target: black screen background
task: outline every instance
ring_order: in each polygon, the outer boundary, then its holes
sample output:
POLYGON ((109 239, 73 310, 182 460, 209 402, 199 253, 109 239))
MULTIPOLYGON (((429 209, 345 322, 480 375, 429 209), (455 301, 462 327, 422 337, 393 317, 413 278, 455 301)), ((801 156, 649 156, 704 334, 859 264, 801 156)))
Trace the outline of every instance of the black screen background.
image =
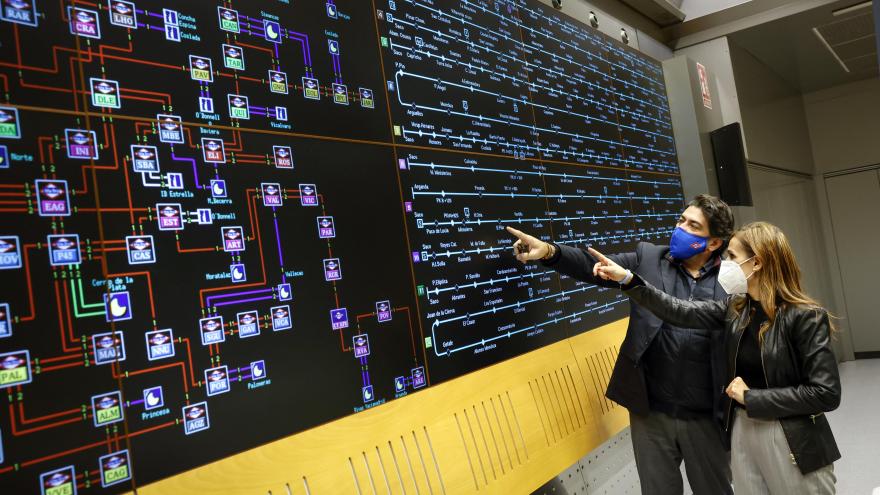
MULTIPOLYGON (((136 2, 141 28, 133 30, 111 25, 106 2, 86 9, 98 11, 102 39, 71 36, 67 14, 58 3, 37 2, 38 27, 0 22, 2 108, 18 108, 22 138, 0 140, 16 158, 0 174, 4 194, 0 235, 17 235, 24 246, 22 268, 3 271, 0 301, 10 304, 14 334, 0 341, 0 353, 29 350, 33 382, 0 390, 9 403, 0 409, 0 483, 12 493, 39 493, 39 474, 73 465, 80 493, 120 493, 417 391, 412 370, 424 368, 428 387, 624 317, 628 306, 619 294, 560 276, 537 264, 522 266, 513 259, 505 225, 576 247, 593 244, 608 252, 628 251, 639 241, 664 242, 683 202, 660 64, 534 1, 399 2, 339 1, 337 19, 329 18, 324 3, 237 2, 225 5, 255 19, 271 13, 282 26, 309 36, 311 65, 307 64, 299 41, 285 37, 278 52, 251 27, 236 35, 218 29, 216 2, 136 2), (291 283, 292 301, 269 300, 210 308, 198 291, 229 286, 229 280, 208 280, 205 275, 227 273, 233 258, 221 247, 221 226, 242 226, 249 241, 240 256, 253 290, 291 283), (149 188, 131 167, 130 144, 156 145, 162 172, 181 173, 189 197, 169 198, 169 184, 149 188), (106 293, 105 279, 118 280, 131 297, 132 319, 111 324, 101 315, 71 317, 74 296, 94 305, 106 293), (264 359, 270 383, 249 390, 246 372, 231 372, 230 392, 207 397, 203 370, 220 365, 238 369, 264 359), (38 216, 34 179, 67 180, 73 214, 62 217, 38 216), (293 329, 275 332, 266 318, 259 336, 241 340, 233 323, 238 311, 257 310, 263 319, 279 304, 290 304, 293 329), (75 267, 50 267, 46 234, 79 234, 82 263, 75 267), (126 405, 124 422, 94 427, 90 397, 118 389, 126 405), (133 480, 101 489, 98 457, 122 450, 129 451, 133 480), (90 336, 114 330, 124 334, 126 360, 96 366, 90 336), (69 159, 64 129, 94 130, 100 147, 97 160, 69 159), (227 94, 247 95, 251 108, 285 106, 287 123, 252 113, 250 120, 231 119, 227 109, 227 94), (154 235, 157 263, 130 266, 121 240, 132 234, 154 235), (175 334, 175 357, 149 362, 143 333, 169 327, 175 334), (120 109, 101 109, 90 102, 92 76, 117 81, 122 90, 120 109), (155 204, 178 203, 193 216, 180 232, 158 230, 155 204), (227 340, 213 349, 199 343, 198 319, 213 314, 225 317, 227 340), (160 143, 155 121, 156 114, 180 115, 188 134, 184 144, 160 143), (278 183, 285 192, 284 205, 276 209, 284 267, 279 259, 271 208, 263 206, 259 190, 262 182, 278 183), (211 428, 185 436, 180 409, 204 401, 208 404, 211 428), (147 419, 141 403, 144 388, 162 385, 167 414, 147 419), (189 55, 212 58, 214 82, 200 84, 189 77, 189 55), (200 138, 222 138, 228 163, 213 165, 203 161, 200 138), (174 43, 163 36, 162 8, 179 10, 184 39, 174 43), (246 70, 223 68, 222 43, 243 47, 246 70), (289 95, 270 93, 266 75, 271 68, 288 73, 289 95), (324 207, 300 206, 299 184, 316 184, 324 207), (333 215, 337 231, 330 243, 317 237, 316 216, 333 215), (351 355, 352 337, 368 334, 371 350, 365 365, 351 355), (231 204, 211 203, 209 179, 225 179, 231 204), (272 146, 290 146, 294 170, 275 168, 272 146), (343 276, 335 284, 325 281, 322 259, 340 258, 343 276), (348 308, 350 328, 331 330, 328 313, 338 306, 348 308), (303 98, 301 77, 317 78, 323 87, 320 101, 303 98), (336 78, 348 87, 349 105, 333 104, 330 85, 336 78), (211 93, 216 119, 199 114, 200 89, 211 93), (376 321, 376 303, 387 299, 395 310, 389 323, 376 321), (197 208, 210 208, 217 217, 210 226, 194 222, 197 208), (334 68, 326 40, 339 40, 341 72, 334 68), (374 91, 374 109, 361 106, 359 87, 374 91), (365 371, 376 400, 362 398, 365 371), (404 392, 394 389, 397 377, 405 378, 404 392)), ((206 294, 230 294, 235 286, 206 294)))

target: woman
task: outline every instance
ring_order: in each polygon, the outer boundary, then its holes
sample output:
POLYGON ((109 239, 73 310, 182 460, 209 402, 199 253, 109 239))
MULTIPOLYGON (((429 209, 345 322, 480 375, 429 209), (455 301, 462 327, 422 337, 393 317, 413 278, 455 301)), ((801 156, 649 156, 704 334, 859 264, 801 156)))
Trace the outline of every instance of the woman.
POLYGON ((724 328, 728 375, 725 383, 717 385, 719 391, 723 386, 729 399, 722 402, 725 412, 725 431, 731 435, 733 483, 737 495, 766 494, 822 495, 835 493, 833 462, 841 457, 824 413, 836 409, 840 403, 841 391, 837 362, 830 345, 833 328, 827 311, 802 291, 800 270, 786 237, 777 227, 762 221, 743 226, 732 237, 719 274, 719 282, 730 296, 721 301, 684 301, 665 294, 592 249, 590 253, 600 261, 592 268, 597 276, 619 282, 629 296, 667 322, 683 327, 724 328))

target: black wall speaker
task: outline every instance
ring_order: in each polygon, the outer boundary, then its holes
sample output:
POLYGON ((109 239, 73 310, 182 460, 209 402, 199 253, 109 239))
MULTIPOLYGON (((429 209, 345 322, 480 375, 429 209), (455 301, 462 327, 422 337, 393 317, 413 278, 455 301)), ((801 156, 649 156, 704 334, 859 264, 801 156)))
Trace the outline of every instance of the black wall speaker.
POLYGON ((710 133, 716 171, 721 199, 733 206, 753 206, 748 174, 747 165, 744 149, 740 124, 736 122, 722 127, 710 133))

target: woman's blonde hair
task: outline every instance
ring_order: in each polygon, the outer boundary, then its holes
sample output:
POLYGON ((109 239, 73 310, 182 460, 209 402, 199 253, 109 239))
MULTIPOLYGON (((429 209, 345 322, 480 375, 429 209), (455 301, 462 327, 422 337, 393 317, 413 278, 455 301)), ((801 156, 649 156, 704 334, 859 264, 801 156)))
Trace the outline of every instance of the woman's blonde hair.
MULTIPOLYGON (((804 292, 801 281, 801 272, 790 244, 784 233, 776 226, 766 222, 753 222, 738 229, 733 235, 740 243, 745 251, 744 257, 756 257, 761 262, 761 269, 754 273, 759 289, 759 301, 768 318, 759 331, 759 339, 762 344, 766 333, 772 326, 779 308, 788 305, 803 305, 815 310, 825 311, 817 301, 804 292)), ((832 332, 836 331, 835 326, 830 324, 832 332)))

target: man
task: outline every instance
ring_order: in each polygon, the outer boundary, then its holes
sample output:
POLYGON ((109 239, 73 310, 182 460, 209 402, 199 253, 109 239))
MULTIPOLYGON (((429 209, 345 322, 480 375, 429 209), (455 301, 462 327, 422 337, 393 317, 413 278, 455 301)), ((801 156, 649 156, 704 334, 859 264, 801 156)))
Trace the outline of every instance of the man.
MULTIPOLYGON (((696 495, 732 494, 728 447, 720 428, 721 418, 712 415, 724 391, 712 389, 713 376, 720 380, 724 375, 726 366, 721 345, 721 329, 710 330, 686 329, 668 325, 640 306, 632 303, 628 328, 605 395, 629 410, 633 447, 642 493, 653 495, 681 495, 684 489, 679 467, 683 459, 690 485, 696 495)), ((684 299, 721 299, 728 296, 717 282, 721 254, 734 228, 733 214, 726 203, 711 195, 698 195, 680 216, 668 247, 640 242, 635 251, 607 257, 673 296, 684 299)), ((592 275, 597 261, 586 250, 545 242, 509 227, 508 231, 517 237, 513 250, 520 261, 540 260, 560 273, 585 282, 608 287, 617 287, 616 283, 592 275)))

